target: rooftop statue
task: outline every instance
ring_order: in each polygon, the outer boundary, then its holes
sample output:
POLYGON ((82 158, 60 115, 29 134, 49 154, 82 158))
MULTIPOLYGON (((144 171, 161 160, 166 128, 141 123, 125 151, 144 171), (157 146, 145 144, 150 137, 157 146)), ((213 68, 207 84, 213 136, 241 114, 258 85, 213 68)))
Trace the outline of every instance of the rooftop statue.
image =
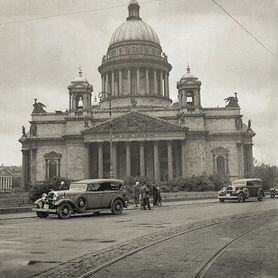
POLYGON ((237 95, 237 93, 235 93, 235 96, 228 97, 223 100, 227 103, 226 107, 239 107, 237 95))
POLYGON ((36 97, 35 100, 34 98, 35 102, 33 105, 34 109, 33 109, 32 113, 46 113, 46 110, 45 112, 44 107, 46 107, 43 103, 39 102, 38 103, 36 97))

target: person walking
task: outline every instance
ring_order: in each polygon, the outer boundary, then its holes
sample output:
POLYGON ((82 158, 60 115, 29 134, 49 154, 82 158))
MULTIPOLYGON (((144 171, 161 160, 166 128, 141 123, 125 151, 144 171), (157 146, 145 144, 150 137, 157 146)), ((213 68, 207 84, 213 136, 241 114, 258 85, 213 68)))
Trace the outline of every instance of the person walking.
POLYGON ((140 189, 140 184, 137 180, 133 188, 133 197, 135 206, 138 207, 139 203, 140 189))
POLYGON ((144 183, 142 187, 141 188, 141 192, 143 204, 143 209, 146 210, 146 206, 147 206, 149 210, 151 209, 149 199, 150 191, 148 186, 144 183))
POLYGON ((158 199, 157 196, 158 198, 157 192, 158 194, 157 189, 157 188, 155 184, 153 184, 152 187, 152 191, 153 195, 152 193, 153 197, 153 206, 158 206, 158 199))
POLYGON ((158 185, 156 189, 157 189, 157 206, 162 206, 162 200, 160 192, 160 188, 158 185))

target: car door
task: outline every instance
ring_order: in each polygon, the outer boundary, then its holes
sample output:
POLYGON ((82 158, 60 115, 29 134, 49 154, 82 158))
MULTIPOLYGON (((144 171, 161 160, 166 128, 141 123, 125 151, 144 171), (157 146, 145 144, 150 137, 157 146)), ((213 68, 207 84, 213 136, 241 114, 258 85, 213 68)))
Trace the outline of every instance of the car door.
POLYGON ((254 182, 252 181, 247 181, 246 187, 248 188, 249 193, 249 197, 253 197, 257 196, 256 193, 258 193, 254 191, 256 191, 256 188, 254 186, 254 182))
POLYGON ((106 182, 102 184, 103 186, 103 193, 102 206, 106 208, 108 208, 110 204, 112 199, 114 198, 115 194, 115 190, 112 189, 111 182, 106 182))
POLYGON ((102 208, 102 202, 103 194, 101 186, 99 183, 91 183, 93 184, 88 184, 86 194, 86 198, 88 202, 88 209, 93 209, 102 208))

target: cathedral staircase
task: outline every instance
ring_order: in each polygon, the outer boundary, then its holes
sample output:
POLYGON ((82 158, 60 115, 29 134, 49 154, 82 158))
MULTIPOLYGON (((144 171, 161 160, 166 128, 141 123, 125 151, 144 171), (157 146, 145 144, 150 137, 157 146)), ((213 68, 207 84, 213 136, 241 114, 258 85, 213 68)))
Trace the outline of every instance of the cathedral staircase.
POLYGON ((27 192, 0 192, 0 214, 21 212, 30 211, 33 206, 34 206, 33 202, 29 199, 29 193, 27 192))

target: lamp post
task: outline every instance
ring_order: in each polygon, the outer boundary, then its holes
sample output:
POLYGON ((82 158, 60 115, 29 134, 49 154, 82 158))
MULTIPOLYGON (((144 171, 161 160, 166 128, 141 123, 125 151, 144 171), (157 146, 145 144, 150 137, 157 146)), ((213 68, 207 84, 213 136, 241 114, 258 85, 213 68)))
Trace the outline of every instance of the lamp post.
POLYGON ((109 130, 110 148, 110 178, 113 178, 113 148, 112 143, 113 145, 112 138, 112 113, 111 96, 112 96, 110 92, 101 91, 98 95, 100 99, 100 103, 103 99, 109 99, 109 119, 110 123, 109 130))

